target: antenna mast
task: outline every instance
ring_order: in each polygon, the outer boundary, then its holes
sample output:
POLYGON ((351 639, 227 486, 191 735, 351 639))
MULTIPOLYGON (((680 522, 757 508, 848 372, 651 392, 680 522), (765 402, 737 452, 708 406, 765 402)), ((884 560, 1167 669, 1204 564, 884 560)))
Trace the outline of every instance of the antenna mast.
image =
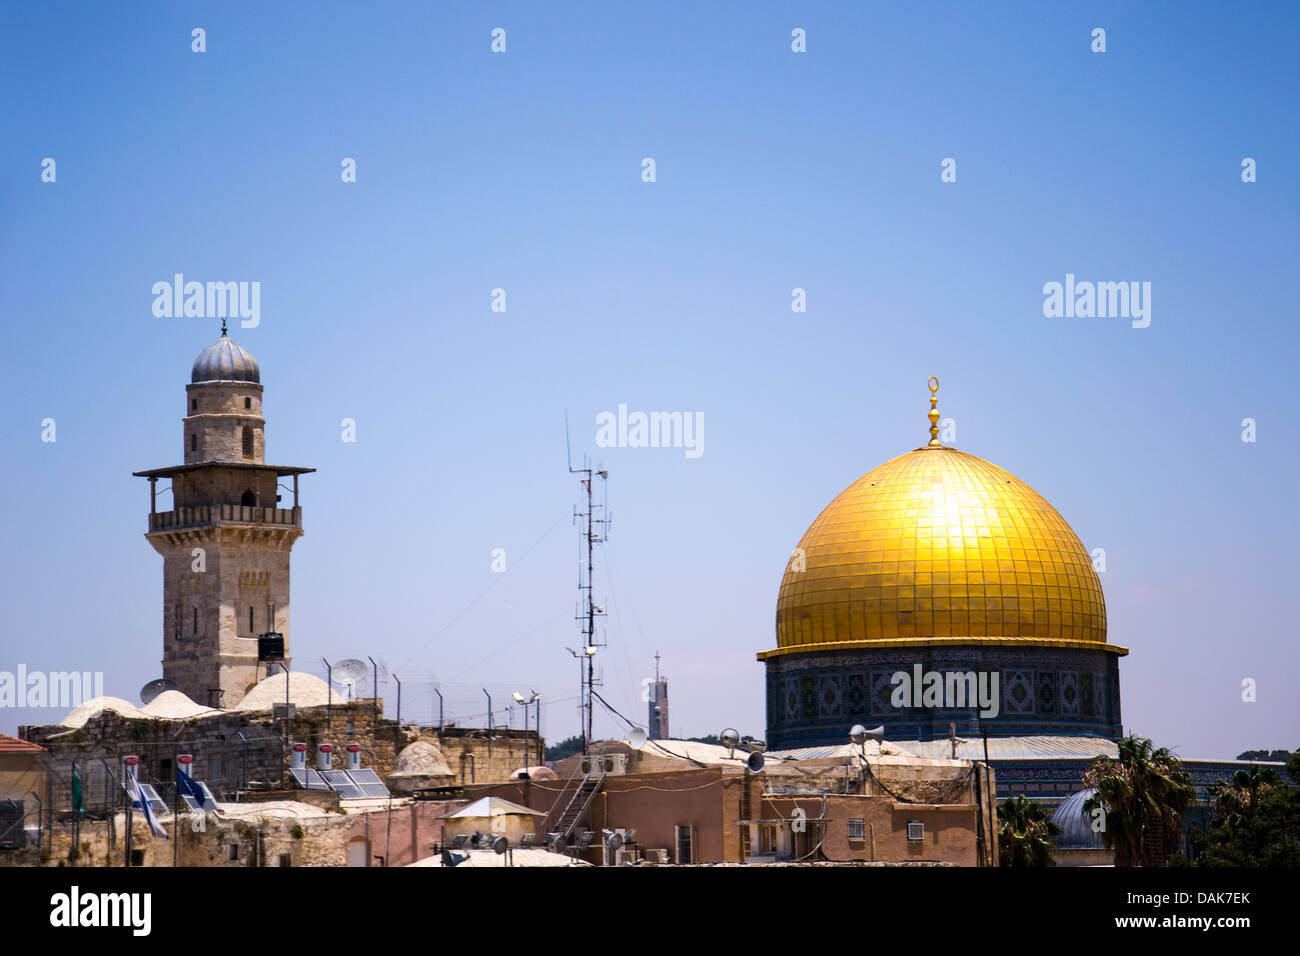
MULTIPOLYGON (((581 600, 574 618, 580 623, 583 637, 583 648, 586 659, 580 698, 580 706, 582 723, 583 753, 588 753, 592 735, 593 689, 599 682, 594 673, 594 658, 597 648, 605 645, 596 636, 596 618, 605 616, 605 610, 594 601, 593 575, 595 546, 606 541, 610 521, 604 483, 608 477, 608 471, 598 466, 594 469, 584 455, 583 467, 575 468, 569 458, 569 473, 584 475, 580 480, 586 496, 586 507, 584 512, 575 507, 574 523, 581 521, 581 537, 585 554, 585 570, 580 559, 578 588, 581 600), (600 504, 595 501, 592 484, 595 478, 602 480, 602 494, 600 504)), ((566 415, 566 452, 568 443, 567 413, 566 415)))

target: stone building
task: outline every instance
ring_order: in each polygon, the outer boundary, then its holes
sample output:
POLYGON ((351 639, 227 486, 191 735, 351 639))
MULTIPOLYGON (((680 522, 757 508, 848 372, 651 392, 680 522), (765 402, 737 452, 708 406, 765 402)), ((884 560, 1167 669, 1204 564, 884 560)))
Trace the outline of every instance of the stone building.
POLYGON ((535 825, 539 841, 556 832, 573 845, 585 831, 596 837, 579 853, 584 860, 605 865, 636 859, 676 864, 807 862, 985 865, 996 859, 996 829, 991 793, 995 787, 994 775, 983 764, 968 760, 918 757, 895 745, 842 746, 766 754, 761 770, 751 771, 748 752, 683 740, 652 741, 639 748, 629 741, 616 740, 593 743, 591 756, 576 755, 556 763, 558 781, 515 781, 475 790, 546 812, 535 825), (610 831, 635 832, 628 847, 610 853, 601 836, 610 831))
POLYGON ((186 415, 183 419, 183 464, 134 473, 150 481, 150 510, 147 539, 163 558, 163 675, 192 700, 214 707, 235 707, 249 690, 276 667, 259 663, 257 637, 271 632, 283 636, 286 667, 290 663, 290 550, 303 532, 297 478, 314 468, 266 465, 260 369, 252 355, 229 338, 223 321, 221 337, 196 358, 186 393, 186 415), (170 480, 171 509, 158 511, 158 479, 170 480), (292 479, 292 506, 282 507, 281 478, 292 479))

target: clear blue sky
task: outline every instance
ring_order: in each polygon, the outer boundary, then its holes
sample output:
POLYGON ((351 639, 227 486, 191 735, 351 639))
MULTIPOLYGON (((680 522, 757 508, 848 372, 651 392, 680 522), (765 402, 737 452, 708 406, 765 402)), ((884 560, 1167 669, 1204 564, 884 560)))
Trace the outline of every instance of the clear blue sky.
MULTIPOLYGON (((580 487, 566 471, 562 415, 569 412, 575 449, 606 464, 614 522, 595 582, 609 615, 604 695, 640 717, 639 683, 662 652, 675 733, 763 732, 763 672, 754 652, 774 646, 774 606, 786 556, 824 504, 866 470, 924 442, 928 375, 941 377, 941 411, 958 422, 957 446, 1018 473, 1057 507, 1089 547, 1106 548, 1110 640, 1133 650, 1122 663, 1124 724, 1192 757, 1300 745, 1300 691, 1296 691, 1297 447, 1297 6, 1167 4, 359 4, 54 4, 0 9, 0 263, 7 359, 1 383, 5 533, 0 568, 0 669, 104 670, 107 692, 132 699, 161 659, 161 561, 144 540, 149 488, 130 472, 179 462, 188 368, 220 323, 152 315, 151 285, 180 271, 193 279, 261 282, 261 326, 232 333, 262 363, 269 461, 319 468, 301 481, 306 533, 293 551, 293 651, 300 665, 372 654, 403 679, 403 716, 429 718, 435 679, 464 720, 515 689, 542 691, 544 731, 554 740, 574 732, 576 533, 568 519, 580 487), (705 451, 595 448, 595 415, 618 407, 702 412, 705 451), (1152 321, 1044 318, 1042 285, 1065 278, 1152 282, 1152 321), (492 574, 491 550, 506 548, 509 572, 492 574), (492 28, 507 30, 507 53, 489 51, 492 28), (1242 158, 1258 161, 1258 183, 1241 182, 1242 158), (1090 52, 1091 30, 1107 29, 1107 53, 1090 52), (206 29, 207 53, 191 53, 191 28, 206 29), (356 159, 358 182, 340 182, 342 158, 356 159), (807 289, 808 312, 791 312, 792 288, 807 289), (657 183, 641 182, 642 157, 657 160, 657 183), (1258 702, 1241 702, 1242 679, 1258 680, 1258 702), (957 160, 957 183, 939 181, 944 157, 957 160), (357 443, 340 441, 342 418, 357 420, 357 443), (1258 442, 1240 441, 1244 417, 1257 419, 1258 442), (488 308, 495 287, 507 289, 507 313, 488 308), (793 28, 807 30, 807 53, 790 51, 793 28), (57 182, 41 182, 43 158, 57 160, 57 182), (39 440, 45 417, 57 420, 57 442, 39 440)), ((7 711, 0 730, 59 719, 61 711, 7 711)))

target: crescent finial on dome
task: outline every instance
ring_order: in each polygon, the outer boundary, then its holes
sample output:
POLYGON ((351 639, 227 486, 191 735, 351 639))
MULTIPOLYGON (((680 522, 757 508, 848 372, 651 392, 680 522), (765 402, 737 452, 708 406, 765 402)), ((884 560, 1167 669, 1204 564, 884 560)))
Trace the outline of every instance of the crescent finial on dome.
POLYGON ((939 384, 937 377, 932 375, 928 379, 927 383, 931 393, 930 403, 931 407, 928 414, 930 425, 930 447, 941 447, 941 443, 938 437, 939 430, 938 425, 940 414, 937 409, 937 391, 939 384))

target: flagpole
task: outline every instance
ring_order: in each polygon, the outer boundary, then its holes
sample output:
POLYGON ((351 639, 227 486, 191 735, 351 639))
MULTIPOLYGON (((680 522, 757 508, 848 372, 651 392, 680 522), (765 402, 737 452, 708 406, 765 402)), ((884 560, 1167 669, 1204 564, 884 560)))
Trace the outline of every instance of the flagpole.
POLYGON ((133 837, 133 803, 129 791, 127 791, 126 824, 126 833, 124 866, 130 867, 130 865, 133 837))
POLYGON ((74 867, 78 865, 77 860, 79 852, 79 837, 81 800, 78 792, 79 786, 79 779, 77 773, 76 761, 73 759, 71 768, 72 772, 73 810, 78 812, 74 819, 71 861, 74 867))
POLYGON ((180 829, 179 822, 180 788, 179 776, 181 772, 179 761, 175 759, 176 772, 178 777, 175 783, 175 788, 173 812, 173 868, 177 866, 180 829))

